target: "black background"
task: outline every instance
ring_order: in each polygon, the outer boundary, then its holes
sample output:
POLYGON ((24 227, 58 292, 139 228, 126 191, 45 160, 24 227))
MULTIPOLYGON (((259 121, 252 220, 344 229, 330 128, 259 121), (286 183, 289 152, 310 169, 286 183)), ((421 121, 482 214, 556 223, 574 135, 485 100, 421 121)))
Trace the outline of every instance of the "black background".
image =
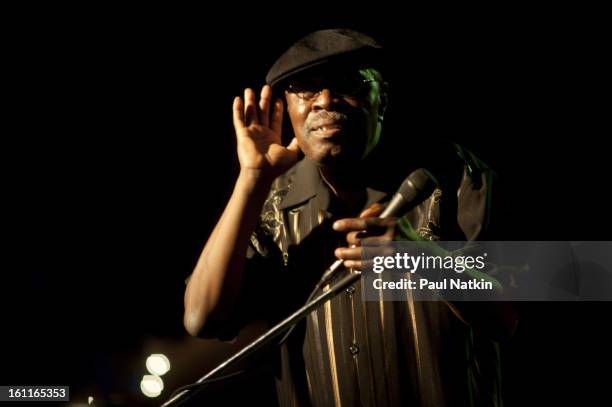
MULTIPOLYGON (((290 44, 313 29, 341 26, 358 29, 377 37, 388 49, 391 104, 380 154, 390 171, 401 166, 401 151, 409 151, 416 140, 439 135, 466 144, 498 171, 506 196, 501 205, 508 240, 609 240, 608 155, 604 138, 609 136, 603 29, 596 17, 598 10, 390 10, 378 5, 332 13, 328 6, 308 4, 309 12, 291 12, 277 19, 252 4, 222 15, 210 10, 41 10, 5 13, 4 57, 5 117, 1 153, 3 216, 2 384, 70 384, 74 395, 92 393, 111 404, 109 394, 124 394, 130 406, 149 402, 137 396, 144 344, 152 338, 180 347, 185 335, 181 323, 183 285, 230 192, 237 172, 230 101, 247 86, 259 87, 271 63, 290 44)), ((609 398, 605 380, 610 364, 609 304, 605 303, 518 304, 522 319, 516 337, 504 347, 504 392, 508 406, 532 403, 590 405, 609 398)), ((207 370, 195 357, 186 368, 192 381, 207 370)))

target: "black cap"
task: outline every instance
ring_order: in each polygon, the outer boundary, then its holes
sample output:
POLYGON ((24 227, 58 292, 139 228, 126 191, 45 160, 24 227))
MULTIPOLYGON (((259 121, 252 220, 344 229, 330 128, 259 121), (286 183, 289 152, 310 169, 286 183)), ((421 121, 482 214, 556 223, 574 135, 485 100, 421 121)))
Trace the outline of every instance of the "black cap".
POLYGON ((304 37, 293 45, 273 64, 266 77, 266 82, 272 86, 302 71, 331 62, 349 61, 353 62, 374 60, 381 55, 382 47, 374 39, 362 33, 347 29, 328 29, 314 32, 304 37))

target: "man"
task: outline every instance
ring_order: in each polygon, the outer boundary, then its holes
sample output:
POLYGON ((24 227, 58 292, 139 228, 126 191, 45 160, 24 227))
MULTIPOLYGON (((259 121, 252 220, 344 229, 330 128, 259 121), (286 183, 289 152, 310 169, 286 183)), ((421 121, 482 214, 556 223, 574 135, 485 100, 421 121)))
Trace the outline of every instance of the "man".
MULTIPOLYGON (((389 176, 379 167, 368 167, 366 159, 379 140, 387 101, 387 87, 378 64, 382 49, 371 37, 353 31, 336 29, 315 32, 300 40, 276 61, 258 98, 250 88, 234 100, 233 115, 240 169, 232 196, 206 244, 186 288, 184 324, 191 334, 231 339, 249 321, 260 317, 274 323, 301 306, 327 266, 337 259, 344 259, 346 268, 360 269, 362 239, 388 241, 398 237, 397 218, 377 218, 393 190, 379 188, 376 181, 389 176), (283 102, 272 94, 283 95, 295 137, 284 147, 281 142, 283 102)), ((450 304, 446 302, 363 302, 359 282, 309 315, 280 347, 276 375, 279 405, 351 406, 356 405, 499 405, 500 398, 495 340, 513 330, 514 317, 505 307, 450 304)), ((438 153, 444 156, 444 166, 432 165, 439 183, 433 194, 403 217, 421 237, 430 240, 473 240, 479 238, 487 226, 490 171, 477 160, 459 147, 448 160, 441 146, 438 153)), ((403 178, 418 166, 407 162, 403 178)))

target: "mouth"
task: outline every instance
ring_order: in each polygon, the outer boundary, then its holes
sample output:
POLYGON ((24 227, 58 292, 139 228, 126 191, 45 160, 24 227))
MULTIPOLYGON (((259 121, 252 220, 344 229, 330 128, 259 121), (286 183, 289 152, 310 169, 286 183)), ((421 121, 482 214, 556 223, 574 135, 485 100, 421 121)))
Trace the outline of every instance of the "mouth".
POLYGON ((344 131, 344 126, 340 123, 336 122, 327 123, 317 124, 310 129, 311 133, 315 134, 320 137, 325 138, 330 138, 344 131))

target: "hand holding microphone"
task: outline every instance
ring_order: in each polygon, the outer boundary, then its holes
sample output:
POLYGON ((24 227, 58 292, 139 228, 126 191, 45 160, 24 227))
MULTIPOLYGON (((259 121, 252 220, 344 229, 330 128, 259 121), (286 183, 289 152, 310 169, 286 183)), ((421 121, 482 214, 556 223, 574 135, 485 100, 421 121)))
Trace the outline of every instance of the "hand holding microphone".
POLYGON ((386 242, 394 240, 397 217, 379 217, 383 211, 384 207, 381 203, 375 203, 360 214, 358 218, 348 218, 339 220, 333 223, 333 228, 335 231, 347 233, 346 238, 349 247, 341 247, 336 249, 334 254, 339 259, 344 261, 342 265, 346 268, 352 268, 360 270, 365 266, 362 261, 362 243, 386 242))
POLYGON ((319 288, 326 284, 342 267, 359 269, 363 268, 362 253, 362 243, 392 241, 395 237, 397 216, 402 215, 418 205, 430 196, 437 184, 432 175, 426 170, 421 168, 412 172, 402 183, 398 190, 384 209, 381 204, 374 204, 361 213, 359 218, 351 218, 341 219, 332 224, 335 231, 347 233, 347 241, 350 246, 336 249, 335 254, 338 259, 324 273, 317 286, 319 288))

